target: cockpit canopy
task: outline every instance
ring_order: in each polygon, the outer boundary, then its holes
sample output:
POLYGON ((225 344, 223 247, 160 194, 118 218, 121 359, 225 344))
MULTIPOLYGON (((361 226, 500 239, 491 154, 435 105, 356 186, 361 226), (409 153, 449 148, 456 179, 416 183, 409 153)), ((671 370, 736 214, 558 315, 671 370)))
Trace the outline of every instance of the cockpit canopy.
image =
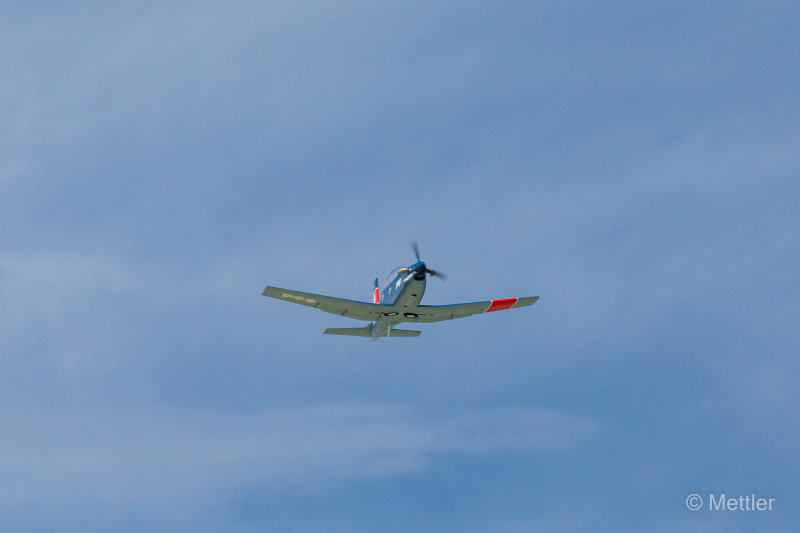
POLYGON ((401 266, 394 268, 389 274, 384 283, 384 287, 391 283, 398 275, 398 271, 401 269, 409 268, 406 266, 401 266))

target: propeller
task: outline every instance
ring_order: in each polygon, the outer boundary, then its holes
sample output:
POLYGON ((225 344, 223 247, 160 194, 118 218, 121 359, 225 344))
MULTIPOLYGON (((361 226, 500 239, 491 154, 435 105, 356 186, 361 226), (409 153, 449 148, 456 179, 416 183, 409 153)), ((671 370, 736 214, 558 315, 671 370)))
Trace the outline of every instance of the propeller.
POLYGON ((433 278, 434 276, 445 282, 447 281, 448 276, 444 273, 440 271, 435 271, 431 269, 426 270, 433 278))
POLYGON ((428 269, 426 265, 421 260, 418 246, 416 241, 412 241, 411 245, 416 257, 418 263, 422 263, 422 265, 413 271, 411 268, 402 268, 398 270, 398 274, 403 274, 416 272, 423 276, 422 272, 426 273, 432 277, 437 277, 443 281, 447 281, 447 275, 440 271, 435 271, 432 269, 428 269))

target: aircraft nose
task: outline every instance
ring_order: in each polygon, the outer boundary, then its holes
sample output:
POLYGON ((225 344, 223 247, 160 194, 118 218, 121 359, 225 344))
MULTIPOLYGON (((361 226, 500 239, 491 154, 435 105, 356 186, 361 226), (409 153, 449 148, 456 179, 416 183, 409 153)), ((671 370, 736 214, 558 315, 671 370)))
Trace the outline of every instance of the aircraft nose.
POLYGON ((420 280, 425 279, 426 269, 426 267, 424 263, 420 263, 418 267, 416 268, 414 277, 416 278, 414 279, 420 280))

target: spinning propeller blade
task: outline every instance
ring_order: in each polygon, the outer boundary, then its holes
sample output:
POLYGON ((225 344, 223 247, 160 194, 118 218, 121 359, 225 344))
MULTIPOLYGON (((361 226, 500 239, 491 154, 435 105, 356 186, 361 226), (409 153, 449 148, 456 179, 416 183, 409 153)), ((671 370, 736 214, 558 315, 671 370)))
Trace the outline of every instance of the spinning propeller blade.
MULTIPOLYGON (((436 271, 429 269, 425 265, 425 272, 432 277, 437 277, 443 281, 447 281, 447 275, 440 271, 436 271)), ((419 250, 418 245, 416 241, 412 241, 411 245, 416 257, 418 263, 421 262, 419 250)), ((406 268, 401 270, 397 273, 402 273, 411 272, 410 268, 406 268)))
POLYGON ((427 271, 432 277, 436 277, 446 282, 447 280, 447 275, 441 271, 427 270, 427 271))
POLYGON ((415 254, 418 263, 419 262, 421 261, 419 251, 418 246, 416 241, 412 241, 411 244, 415 254))

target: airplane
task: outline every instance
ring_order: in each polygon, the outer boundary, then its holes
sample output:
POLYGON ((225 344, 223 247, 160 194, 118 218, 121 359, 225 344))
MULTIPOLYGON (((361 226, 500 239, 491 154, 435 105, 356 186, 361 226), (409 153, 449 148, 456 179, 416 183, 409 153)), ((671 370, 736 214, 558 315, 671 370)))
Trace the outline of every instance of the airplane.
POLYGON ((374 341, 381 337, 417 337, 422 332, 393 328, 403 322, 428 323, 467 317, 475 314, 492 312, 534 305, 539 297, 512 298, 472 303, 444 305, 420 305, 426 286, 426 274, 446 281, 446 274, 428 268, 421 260, 417 243, 411 242, 417 261, 414 265, 394 269, 387 278, 387 284, 381 292, 377 277, 373 285, 373 302, 369 303, 343 299, 267 286, 262 295, 318 309, 330 313, 370 322, 363 328, 327 328, 323 334, 369 337, 374 341))

